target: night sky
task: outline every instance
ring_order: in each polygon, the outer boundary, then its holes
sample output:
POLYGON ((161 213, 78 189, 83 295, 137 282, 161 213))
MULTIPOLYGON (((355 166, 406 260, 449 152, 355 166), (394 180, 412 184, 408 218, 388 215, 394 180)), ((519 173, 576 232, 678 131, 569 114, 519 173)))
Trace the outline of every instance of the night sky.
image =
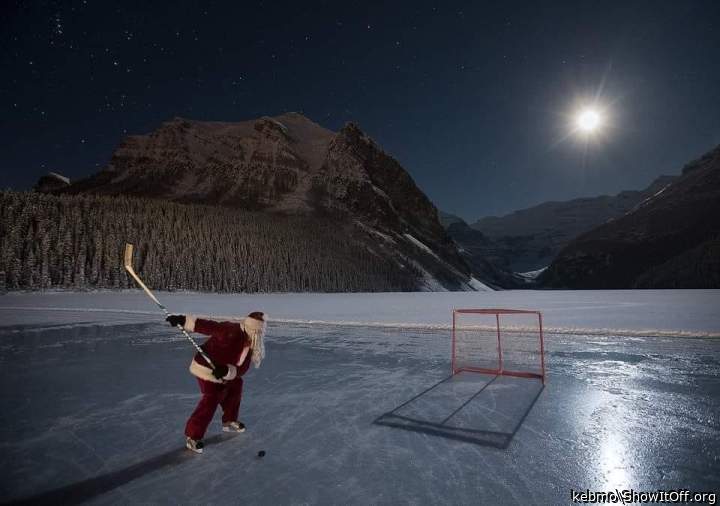
POLYGON ((259 2, 176 1, 170 2, 24 1, 2 1, 0 72, 0 188, 29 189, 44 172, 55 171, 75 179, 100 170, 124 135, 149 132, 174 115, 203 120, 237 121, 295 110, 335 131, 347 121, 355 121, 406 168, 438 207, 472 221, 487 214, 502 214, 537 203, 642 188, 659 174, 676 174, 685 163, 720 143, 720 1, 416 2, 259 2), (606 126, 589 138, 569 134, 571 118, 580 104, 595 103, 605 112, 606 126))

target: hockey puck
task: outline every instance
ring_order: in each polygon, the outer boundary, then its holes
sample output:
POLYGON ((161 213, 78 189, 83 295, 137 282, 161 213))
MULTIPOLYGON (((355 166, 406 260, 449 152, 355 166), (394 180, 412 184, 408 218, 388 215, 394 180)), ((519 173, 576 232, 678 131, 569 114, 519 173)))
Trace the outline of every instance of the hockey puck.
POLYGON ((260 458, 264 457, 266 453, 264 450, 261 450, 257 452, 257 457, 260 458))

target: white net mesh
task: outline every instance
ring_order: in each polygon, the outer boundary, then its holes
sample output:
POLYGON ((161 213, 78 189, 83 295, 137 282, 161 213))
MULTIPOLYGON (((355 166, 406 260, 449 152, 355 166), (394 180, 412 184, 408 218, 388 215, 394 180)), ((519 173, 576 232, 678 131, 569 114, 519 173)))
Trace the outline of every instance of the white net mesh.
POLYGON ((521 373, 533 375, 543 375, 541 351, 541 331, 538 313, 504 313, 491 310, 457 310, 454 315, 454 331, 453 366, 455 372, 463 370, 475 370, 487 372, 521 373), (484 311, 483 313, 468 311, 484 311))

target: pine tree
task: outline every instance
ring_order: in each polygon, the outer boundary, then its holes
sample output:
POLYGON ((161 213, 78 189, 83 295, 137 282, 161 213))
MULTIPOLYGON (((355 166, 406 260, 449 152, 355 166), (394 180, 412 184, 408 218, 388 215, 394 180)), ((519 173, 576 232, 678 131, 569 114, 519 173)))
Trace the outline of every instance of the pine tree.
POLYGON ((84 238, 83 234, 80 244, 78 253, 76 259, 76 264, 74 281, 74 285, 76 289, 82 289, 86 288, 85 268, 86 260, 86 252, 84 238))
POLYGON ((72 234, 70 226, 65 221, 65 226, 61 236, 63 237, 60 248, 60 256, 62 264, 62 287, 67 288, 72 287, 74 267, 73 251, 72 246, 72 234))
POLYGON ((137 248, 137 268, 154 289, 186 289, 223 292, 408 290, 414 288, 418 274, 415 269, 399 267, 389 254, 370 251, 367 244, 377 242, 345 224, 327 219, 310 219, 299 216, 277 216, 216 207, 188 205, 126 197, 89 196, 56 196, 33 193, 0 192, 0 271, 5 273, 5 287, 13 291, 20 288, 43 289, 53 286, 81 289, 89 287, 128 287, 129 280, 122 267, 122 249, 125 241, 133 241, 137 248))
POLYGON ((50 240, 48 235, 44 230, 40 242, 40 274, 39 287, 44 290, 51 287, 50 268, 50 260, 49 256, 50 244, 50 240))

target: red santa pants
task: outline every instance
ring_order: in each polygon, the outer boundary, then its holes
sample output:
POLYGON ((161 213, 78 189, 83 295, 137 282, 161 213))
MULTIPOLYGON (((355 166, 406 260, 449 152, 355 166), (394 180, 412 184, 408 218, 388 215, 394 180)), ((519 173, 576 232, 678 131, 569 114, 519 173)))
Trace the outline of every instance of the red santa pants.
POLYGON ((219 404, 223 411, 222 422, 237 421, 242 394, 243 381, 240 376, 233 380, 224 384, 215 383, 199 379, 198 380, 202 394, 201 400, 187 422, 185 430, 185 435, 195 440, 202 440, 219 404))

